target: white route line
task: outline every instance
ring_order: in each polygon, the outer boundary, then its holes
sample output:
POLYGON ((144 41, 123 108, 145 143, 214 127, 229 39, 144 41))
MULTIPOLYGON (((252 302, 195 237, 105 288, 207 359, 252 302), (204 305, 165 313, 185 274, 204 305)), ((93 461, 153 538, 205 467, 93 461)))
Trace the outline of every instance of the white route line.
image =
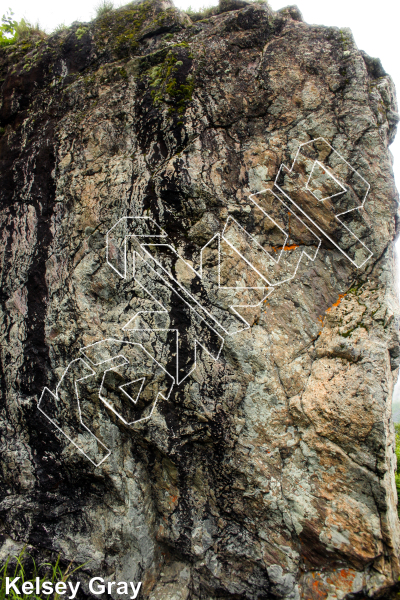
MULTIPOLYGON (((158 361, 148 353, 142 344, 127 341, 114 338, 106 338, 82 348, 80 350, 91 364, 95 366, 113 362, 120 357, 126 362, 105 370, 99 392, 99 399, 127 425, 133 425, 150 419, 157 403, 160 398, 168 400, 175 382, 174 377, 170 375, 158 361), (103 361, 93 362, 85 353, 88 349, 105 342, 113 342, 140 347, 150 360, 157 364, 168 377, 171 381, 169 391, 167 396, 159 392, 155 400, 150 413, 148 416, 129 423, 110 405, 101 393, 104 381, 105 373, 109 371, 114 371, 124 364, 130 364, 130 362, 123 354, 119 354, 103 361)), ((42 413, 95 467, 100 466, 108 457, 111 452, 101 441, 83 422, 82 417, 79 393, 77 385, 80 382, 96 375, 96 371, 86 362, 82 358, 78 358, 71 361, 66 368, 56 388, 55 395, 50 389, 46 387, 42 391, 41 397, 38 403, 38 408, 42 413), (91 372, 89 374, 78 378, 74 378, 74 385, 75 393, 78 409, 80 425, 88 432, 107 453, 99 462, 95 462, 51 417, 45 411, 41 406, 45 393, 48 392, 54 398, 56 402, 60 400, 59 395, 59 389, 63 382, 72 365, 79 363, 84 366, 91 372)), ((144 384, 144 378, 136 400, 138 400, 144 384)), ((123 390, 124 394, 134 402, 136 402, 123 390)), ((133 382, 127 382, 125 386, 133 382)))
MULTIPOLYGON (((127 275, 127 251, 126 244, 127 238, 132 236, 126 236, 123 243, 124 245, 124 272, 123 274, 116 268, 112 264, 109 259, 109 236, 110 232, 114 230, 118 226, 122 219, 120 219, 111 229, 107 231, 106 238, 106 257, 107 263, 111 266, 118 275, 124 279, 126 279, 127 275)), ((137 234, 133 237, 168 237, 165 231, 150 217, 143 216, 139 216, 134 219, 143 220, 147 220, 151 221, 153 225, 155 225, 157 229, 163 233, 157 234, 137 234)), ((131 217, 123 217, 124 220, 131 217)))
MULTIPOLYGON (((122 279, 127 280, 127 238, 134 238, 144 256, 133 250, 133 278, 161 310, 140 310, 122 327, 122 331, 151 332, 168 332, 175 333, 176 356, 176 373, 174 377, 139 343, 113 338, 106 338, 80 349, 88 361, 96 368, 119 358, 126 361, 104 370, 98 398, 127 426, 149 420, 153 413, 159 398, 168 400, 174 385, 180 385, 197 368, 197 351, 198 345, 215 360, 219 359, 224 343, 224 337, 213 328, 218 326, 225 336, 235 335, 251 327, 250 323, 235 309, 257 308, 268 298, 274 288, 294 279, 304 256, 314 262, 319 251, 322 241, 308 225, 272 190, 267 188, 249 196, 250 201, 280 230, 284 237, 284 241, 277 258, 265 250, 251 234, 231 216, 228 217, 221 234, 216 234, 201 248, 199 270, 194 269, 178 252, 171 243, 162 243, 168 240, 168 234, 149 216, 128 216, 120 218, 106 233, 106 262, 122 279), (127 344, 138 347, 171 379, 168 394, 158 393, 148 416, 129 422, 113 407, 104 395, 103 391, 106 374, 130 363, 124 354, 118 354, 110 359, 93 362, 87 354, 89 349, 105 343, 127 344), (230 331, 175 277, 162 264, 150 251, 150 247, 167 247, 179 259, 202 281, 204 277, 203 267, 205 249, 215 242, 217 246, 218 289, 235 290, 265 290, 269 292, 256 304, 234 304, 229 307, 234 315, 246 325, 242 329, 230 331), (137 267, 141 260, 151 277, 161 279, 162 284, 171 290, 178 298, 221 342, 217 354, 213 353, 196 336, 194 340, 194 365, 181 379, 179 371, 179 330, 163 328, 138 328, 129 326, 142 315, 168 312, 167 308, 139 281, 137 267), (256 197, 268 192, 317 239, 317 245, 312 255, 307 248, 303 249, 291 274, 286 278, 274 283, 242 254, 226 236, 229 225, 233 222, 243 236, 251 239, 251 243, 278 266, 290 235, 259 205, 256 197), (221 241, 225 242, 266 285, 252 287, 221 285, 221 241), (119 247, 112 244, 112 236, 120 233, 121 223, 127 231, 123 232, 122 251, 123 269, 119 269, 118 259, 119 247), (127 232, 130 224, 154 229, 155 233, 127 232), (140 238, 162 238, 157 243, 152 243, 140 238), (152 267, 151 262, 162 270, 162 275, 152 267), (208 320, 214 322, 212 327, 208 320)), ((304 215, 307 220, 321 233, 355 266, 360 269, 372 255, 371 250, 338 218, 363 207, 370 188, 368 183, 323 137, 300 144, 290 169, 282 163, 273 184, 282 195, 304 215), (369 256, 359 265, 292 199, 278 183, 281 172, 293 173, 302 148, 317 141, 326 143, 330 148, 366 185, 367 189, 360 206, 355 207, 334 216, 339 222, 368 252, 369 256)), ((97 374, 83 359, 75 359, 69 363, 57 385, 55 395, 45 386, 37 407, 95 466, 99 466, 110 454, 110 450, 83 424, 77 383, 97 374), (42 399, 47 390, 56 401, 60 400, 58 392, 71 366, 79 361, 92 373, 73 381, 78 408, 80 423, 107 453, 97 464, 57 424, 41 407, 42 399)), ((310 193, 320 202, 342 195, 348 190, 340 182, 321 161, 315 160, 304 189, 310 193), (315 167, 319 167, 343 190, 320 200, 309 187, 315 167)), ((140 377, 117 387, 132 403, 137 404, 145 383, 145 377, 140 377), (123 388, 140 381, 142 382, 135 400, 123 388)))
POLYGON ((306 188, 317 200, 321 202, 331 198, 341 195, 347 191, 345 187, 341 184, 327 168, 318 161, 316 159, 314 163, 309 177, 306 184, 306 188), (313 191, 309 188, 309 184, 316 165, 320 166, 324 172, 326 172, 335 182, 337 184, 342 188, 342 191, 326 197, 321 199, 316 196, 313 191))
MULTIPOLYGON (((203 253, 206 247, 211 244, 214 240, 218 241, 218 289, 255 290, 262 290, 271 287, 266 278, 224 237, 217 233, 202 249, 200 255, 200 268, 198 272, 188 263, 182 257, 171 244, 159 244, 141 243, 137 240, 146 257, 158 266, 167 275, 167 279, 157 272, 157 274, 167 286, 177 292, 168 281, 171 281, 193 302, 197 309, 204 313, 222 330, 225 335, 232 335, 250 327, 250 324, 235 310, 235 304, 230 307, 245 325, 245 327, 234 332, 228 331, 218 319, 198 301, 196 297, 191 294, 185 286, 169 273, 160 261, 155 258, 148 249, 148 247, 167 247, 174 253, 176 257, 184 262, 186 266, 202 280, 203 278, 203 253), (221 261, 220 242, 221 238, 244 260, 251 270, 255 272, 268 284, 264 286, 249 287, 234 286, 220 286, 220 265, 221 261)), ((124 238, 123 244, 124 252, 124 271, 123 275, 109 260, 109 252, 107 249, 107 263, 124 279, 126 279, 127 264, 126 253, 126 241, 128 237, 136 238, 136 234, 127 234, 124 238)), ((106 241, 108 249, 109 241, 109 234, 119 223, 131 221, 136 221, 136 219, 148 219, 154 223, 152 217, 122 217, 107 233, 106 241)), ((255 308, 270 295, 271 291, 270 289, 257 305, 236 305, 239 308, 255 308)), ((195 309, 180 296, 182 300, 193 310, 195 309)), ((166 237, 167 233, 163 232, 159 237, 166 237)), ((232 218, 229 218, 233 221, 242 229, 240 225, 232 218)), ((153 297, 147 288, 143 289, 153 297)), ((156 274, 154 270, 149 264, 149 268, 156 274)), ((140 256, 136 251, 133 256, 140 256)), ((198 314, 199 317, 205 319, 198 314)))
MULTIPOLYGON (((300 145, 297 152, 291 168, 290 169, 282 163, 276 176, 274 184, 285 197, 300 210, 315 227, 357 268, 361 268, 373 255, 372 251, 368 247, 341 221, 339 217, 357 210, 358 211, 363 207, 370 189, 370 184, 343 158, 324 138, 320 137, 300 145), (366 185, 367 189, 361 204, 357 207, 352 208, 336 215, 335 218, 350 234, 354 238, 366 249, 369 255, 361 264, 357 264, 305 211, 277 184, 281 171, 285 169, 288 173, 292 173, 296 164, 298 156, 302 147, 311 144, 317 141, 322 141, 328 145, 334 153, 338 155, 343 161, 366 185)), ((327 167, 323 166, 323 169, 336 181, 336 179, 327 167)), ((340 195, 345 192, 341 192, 320 200, 322 201, 335 196, 340 195)), ((305 189, 311 192, 308 187, 309 179, 305 189)), ((336 183, 343 187, 339 182, 336 183)), ((315 197, 315 194, 311 194, 315 197)))
MULTIPOLYGON (((275 284, 268 282, 271 287, 276 287, 293 279, 297 273, 301 261, 304 255, 313 262, 316 258, 322 241, 306 224, 306 223, 291 211, 289 207, 270 189, 265 189, 249 196, 249 198, 257 208, 275 224, 280 230, 284 232, 260 205, 256 201, 255 196, 269 192, 301 223, 304 227, 310 231, 313 236, 318 240, 318 244, 313 257, 308 253, 307 249, 302 250, 292 275, 282 280, 275 284)), ((260 246, 256 240, 253 240, 261 250, 278 264, 284 251, 285 246, 289 236, 285 234, 286 236, 285 242, 280 251, 278 258, 275 260, 273 256, 268 253, 260 246)), ((247 235, 250 235, 246 232, 247 235)))
MULTIPOLYGON (((212 331, 219 339, 221 343, 217 355, 215 355, 199 340, 195 336, 194 343, 194 367, 182 378, 180 378, 179 371, 179 331, 173 328, 169 329, 165 328, 143 328, 129 327, 133 321, 137 319, 139 315, 143 314, 164 313, 168 313, 167 309, 158 300, 156 301, 164 310, 156 311, 151 310, 147 311, 139 311, 121 328, 126 331, 161 332, 175 332, 176 336, 176 370, 175 383, 179 385, 196 369, 197 363, 197 347, 199 346, 216 361, 219 357, 224 344, 224 339, 194 308, 175 290, 173 286, 158 273, 146 262, 146 267, 153 276, 159 277, 163 282, 181 301, 185 305, 189 308, 200 321, 205 323, 206 327, 212 331)), ((155 297, 136 279, 134 280, 153 298, 155 297)))
MULTIPOLYGON (((133 380, 123 385, 119 386, 119 389, 135 404, 136 404, 140 396, 142 390, 146 379, 147 378, 143 377, 135 380, 133 380), (136 397, 136 399, 134 399, 123 389, 126 387, 131 384, 139 382, 140 381, 142 382, 136 397)), ((103 378, 102 384, 103 386, 104 379, 104 375, 103 378)), ((104 403, 105 402, 107 400, 103 399, 104 403)))
MULTIPOLYGON (((202 311, 214 321, 217 326, 219 326, 226 335, 230 335, 230 332, 217 320, 215 316, 204 308, 197 300, 194 296, 192 296, 184 286, 179 284, 180 290, 192 300, 196 304, 196 309, 176 290, 172 284, 159 273, 155 271, 149 263, 145 261, 146 268, 153 276, 161 279, 164 285, 170 289, 200 320, 205 322, 208 328, 209 328, 223 341, 223 339, 219 333, 208 323, 203 315, 197 311, 200 309, 202 311)), ((163 306, 163 311, 140 311, 122 328, 127 330, 127 325, 141 313, 163 313, 169 311, 163 306)), ((248 329, 250 325, 243 317, 239 315, 240 319, 244 322, 246 326, 244 329, 248 329)), ((135 281, 139 283, 142 288, 153 297, 147 289, 135 278, 135 281)), ((171 276, 170 279, 175 283, 179 283, 171 276)), ((161 264, 154 260, 157 265, 163 268, 161 264)), ((148 258, 153 259, 152 255, 148 253, 148 258)), ((135 256, 142 258, 136 252, 135 256)), ((168 273, 167 269, 163 269, 164 272, 168 273)), ((250 288, 253 289, 265 289, 263 288, 250 288)), ((161 305, 160 301, 156 302, 161 305)))
POLYGON ((95 371, 85 362, 80 358, 71 361, 66 368, 56 388, 56 392, 54 395, 49 388, 45 387, 42 392, 41 397, 38 403, 38 408, 47 419, 87 458, 95 467, 99 466, 107 459, 111 452, 88 428, 82 421, 82 417, 77 383, 95 375, 95 371), (53 398, 57 401, 59 398, 58 391, 63 382, 64 378, 69 370, 69 368, 75 363, 81 363, 91 371, 90 374, 78 379, 74 379, 74 385, 79 415, 80 423, 97 442, 107 453, 102 460, 97 463, 91 459, 73 439, 59 427, 55 421, 40 407, 43 397, 46 391, 50 393, 53 398))
MULTIPOLYGON (((168 377, 172 380, 169 391, 167 396, 159 392, 154 402, 153 406, 149 415, 140 419, 128 423, 108 402, 101 394, 104 381, 105 374, 103 375, 102 384, 99 391, 99 399, 126 424, 131 425, 145 421, 150 419, 152 415, 159 398, 160 397, 166 400, 168 400, 172 390, 175 380, 155 358, 146 350, 142 344, 114 338, 106 338, 82 348, 80 350, 93 366, 99 366, 103 364, 114 360, 117 358, 122 358, 127 362, 123 364, 130 364, 130 362, 123 354, 119 354, 115 357, 97 362, 93 362, 87 354, 88 349, 97 346, 106 342, 113 342, 121 344, 140 347, 142 351, 149 359, 157 364, 168 377)), ((105 373, 109 371, 114 371, 124 365, 119 364, 105 371, 105 373)), ((129 397, 124 390, 123 393, 129 397)), ((139 392, 137 399, 138 399, 140 394, 139 392)), ((129 385, 127 383, 123 385, 129 385)), ((143 388, 144 380, 142 386, 143 388)))

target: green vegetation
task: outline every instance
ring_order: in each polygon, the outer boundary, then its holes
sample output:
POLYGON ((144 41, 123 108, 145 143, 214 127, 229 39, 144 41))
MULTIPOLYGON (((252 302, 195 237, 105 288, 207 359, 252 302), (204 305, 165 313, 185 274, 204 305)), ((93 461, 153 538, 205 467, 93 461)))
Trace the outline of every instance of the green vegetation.
POLYGON ((395 476, 395 480, 398 497, 399 498, 398 513, 400 518, 400 423, 395 423, 394 428, 395 426, 395 451, 397 459, 397 468, 395 476))
POLYGON ((118 10, 107 11, 99 16, 97 27, 97 44, 99 48, 111 47, 119 59, 124 58, 129 56, 138 46, 138 40, 144 22, 150 17, 152 10, 152 4, 151 0, 147 0, 137 5, 132 3, 118 10))
MULTIPOLYGON (((28 581, 33 584, 33 589, 35 591, 36 577, 40 577, 40 586, 45 581, 50 581, 51 583, 60 582, 66 582, 74 572, 83 567, 85 563, 73 569, 72 568, 73 561, 72 560, 64 571, 63 571, 60 565, 60 554, 54 564, 44 562, 37 566, 32 556, 26 552, 26 547, 24 547, 18 556, 8 557, 3 565, 0 569, 0 600, 5 600, 6 582, 6 577, 16 578, 20 577, 19 583, 21 586, 28 581), (10 570, 11 564, 13 566, 10 570)), ((12 588, 10 592, 7 596, 7 600, 42 600, 34 591, 28 594, 17 596, 12 588)), ((54 594, 54 600, 59 600, 59 593, 54 594)))
POLYGON ((173 45, 166 56, 165 60, 160 64, 153 67, 146 72, 149 79, 149 85, 151 89, 151 95, 154 103, 159 105, 162 101, 170 105, 169 113, 175 112, 182 113, 186 110, 186 105, 191 101, 194 89, 194 80, 193 75, 189 74, 182 80, 182 76, 178 79, 179 70, 183 65, 183 61, 179 58, 192 58, 191 54, 187 52, 188 45, 186 41, 181 43, 173 45))
POLYGON ((78 40, 80 40, 85 34, 88 31, 86 27, 80 27, 76 30, 75 34, 78 40))
POLYGON ((348 31, 340 29, 339 32, 340 33, 343 50, 345 52, 349 52, 349 48, 351 47, 351 38, 348 31))
POLYGON ((16 42, 15 35, 17 24, 12 18, 14 14, 10 9, 2 18, 2 24, 0 27, 0 46, 4 46, 12 44, 16 42))
POLYGON ((350 294, 352 294, 357 296, 363 291, 359 289, 364 285, 365 281, 361 281, 357 283, 350 288, 347 293, 350 294))
POLYGON ((219 6, 204 6, 194 11, 190 5, 185 11, 190 17, 194 22, 206 19, 210 17, 218 14, 219 10, 219 6))
POLYGON ((67 29, 68 27, 64 24, 66 23, 60 23, 58 26, 57 25, 53 31, 53 33, 58 33, 63 31, 67 29))
POLYGON ((112 52, 117 58, 122 60, 136 53, 140 41, 146 33, 165 30, 176 26, 176 9, 171 7, 159 12, 157 7, 152 0, 144 0, 143 2, 137 3, 133 2, 122 7, 103 14, 97 19, 94 33, 96 46, 101 51, 112 52))
POLYGON ((111 12, 114 8, 114 4, 112 1, 108 0, 103 0, 95 7, 96 13, 96 18, 100 17, 105 14, 111 12))
MULTIPOLYGON (((194 11, 190 5, 184 12, 190 16, 191 20, 195 22, 207 19, 212 16, 218 15, 222 12, 225 12, 224 5, 224 0, 220 0, 219 5, 208 6, 204 6, 194 11)), ((268 0, 251 0, 251 4, 268 5, 268 0)), ((232 6, 231 10, 235 9, 232 2, 232 6)), ((242 7, 237 6, 237 10, 242 7)))
POLYGON ((33 37, 38 37, 43 38, 47 35, 40 29, 39 24, 33 25, 22 18, 19 22, 18 22, 13 19, 14 13, 10 8, 5 15, 4 14, 1 20, 0 31, 0 47, 8 46, 18 42, 30 40, 33 37))

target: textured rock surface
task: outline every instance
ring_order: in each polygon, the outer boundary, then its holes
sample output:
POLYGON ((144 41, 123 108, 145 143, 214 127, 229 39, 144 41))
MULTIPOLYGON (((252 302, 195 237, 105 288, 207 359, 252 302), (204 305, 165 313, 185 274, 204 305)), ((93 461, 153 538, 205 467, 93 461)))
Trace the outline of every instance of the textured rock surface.
MULTIPOLYGON (((265 5, 222 2, 220 14, 194 23, 167 2, 147 1, 106 15, 89 24, 78 24, 43 41, 0 50, 0 76, 2 88, 0 154, 1 248, 1 497, 2 557, 26 543, 41 557, 58 552, 66 560, 88 561, 84 577, 103 575, 111 580, 143 581, 143 599, 233 598, 297 600, 389 597, 399 576, 399 541, 391 401, 399 354, 393 274, 393 242, 396 226, 397 199, 388 147, 398 119, 393 85, 378 61, 359 52, 348 30, 306 25, 295 7, 275 13, 265 5), (98 399, 100 380, 80 385, 82 420, 112 453, 96 468, 36 407, 46 385, 53 392, 69 364, 82 357, 81 348, 110 337, 143 344, 153 378, 131 420, 145 413, 158 389, 166 389, 177 358, 174 334, 121 329, 141 310, 153 310, 158 299, 167 312, 141 315, 141 328, 180 329, 180 367, 185 375, 193 368, 193 345, 199 326, 186 304, 153 272, 144 289, 130 276, 124 279, 106 262, 106 232, 125 216, 150 216, 169 235, 169 241, 194 268, 199 265, 201 248, 233 217, 269 252, 283 255, 280 267, 247 245, 246 235, 234 226, 227 230, 232 244, 259 266, 252 270, 226 242, 221 264, 221 283, 235 288, 265 285, 259 275, 269 260, 271 283, 280 283, 298 268, 294 278, 272 290, 216 291, 216 245, 210 244, 204 256, 209 278, 202 281, 172 252, 163 258, 166 271, 230 327, 238 320, 228 308, 235 301, 259 306, 244 310, 252 326, 238 335, 226 335, 218 361, 199 348, 197 368, 165 398, 159 398, 151 419, 128 427, 98 399), (343 218, 358 241, 333 216, 359 205, 351 203, 366 193, 365 180, 371 185, 364 208, 343 218), (297 172, 282 172, 278 188, 273 185, 282 162, 291 167, 300 145, 321 137, 327 140, 304 145, 297 172), (275 224, 259 216, 249 195, 273 189, 258 195, 275 224), (354 196, 323 201, 342 183, 352 186, 354 196), (311 169, 316 160, 332 170, 337 180, 311 169), (157 374, 151 356, 166 370, 157 374)), ((55 420, 73 434, 78 419, 72 379, 63 396, 45 400, 55 420)), ((81 429, 81 442, 95 461, 106 452, 81 429)), ((75 362, 73 376, 85 376, 83 363, 75 362)), ((205 325, 205 347, 213 344, 211 328, 205 325)), ((109 249, 119 265, 118 244, 109 249)), ((103 360, 121 352, 115 347, 103 360)))

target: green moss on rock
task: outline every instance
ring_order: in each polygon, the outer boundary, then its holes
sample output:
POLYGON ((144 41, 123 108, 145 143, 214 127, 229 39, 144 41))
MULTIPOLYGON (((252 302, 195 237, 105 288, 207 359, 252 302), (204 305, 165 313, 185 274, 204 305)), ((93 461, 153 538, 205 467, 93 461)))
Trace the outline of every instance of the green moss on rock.
POLYGON ((154 104, 158 104, 165 103, 169 105, 169 113, 175 112, 182 113, 186 110, 187 105, 191 102, 194 89, 194 78, 192 74, 185 75, 190 68, 188 68, 188 60, 191 64, 192 55, 185 50, 189 45, 185 42, 171 47, 162 63, 152 67, 146 71, 145 75, 148 79, 149 86, 151 90, 151 94, 154 104))
POLYGON ((172 31, 176 32, 184 27, 185 19, 173 5, 167 6, 159 0, 144 0, 144 1, 131 4, 100 16, 95 23, 95 42, 99 50, 111 50, 112 54, 119 59, 123 59, 137 53, 138 47, 142 40, 151 36, 172 31))
MULTIPOLYGON (((155 12, 157 6, 153 0, 145 0, 143 3, 128 5, 122 9, 107 13, 98 18, 96 24, 96 40, 98 47, 103 48, 110 47, 118 58, 124 58, 135 52, 138 46, 139 40, 144 32, 144 26, 147 21, 151 22, 155 20, 155 12)), ((164 15, 160 14, 156 19, 162 19, 164 15)))
POLYGON ((76 30, 75 35, 79 41, 82 37, 87 33, 88 29, 85 27, 80 27, 76 30))

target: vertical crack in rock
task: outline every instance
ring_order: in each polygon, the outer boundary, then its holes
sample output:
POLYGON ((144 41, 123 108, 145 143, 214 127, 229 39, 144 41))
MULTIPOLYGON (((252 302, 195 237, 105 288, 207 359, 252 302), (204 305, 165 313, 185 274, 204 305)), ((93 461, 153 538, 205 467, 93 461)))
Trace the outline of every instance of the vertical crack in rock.
POLYGON ((29 190, 31 197, 35 199, 34 207, 36 214, 36 243, 35 250, 27 276, 26 286, 27 294, 27 313, 26 326, 27 332, 24 349, 24 370, 21 385, 21 393, 28 395, 39 394, 47 380, 47 373, 50 369, 49 351, 45 333, 45 321, 48 299, 48 291, 46 279, 46 265, 52 240, 51 225, 55 195, 55 183, 53 179, 55 164, 53 132, 50 126, 43 134, 44 142, 34 157, 34 165, 31 169, 30 177, 34 180, 29 190))

